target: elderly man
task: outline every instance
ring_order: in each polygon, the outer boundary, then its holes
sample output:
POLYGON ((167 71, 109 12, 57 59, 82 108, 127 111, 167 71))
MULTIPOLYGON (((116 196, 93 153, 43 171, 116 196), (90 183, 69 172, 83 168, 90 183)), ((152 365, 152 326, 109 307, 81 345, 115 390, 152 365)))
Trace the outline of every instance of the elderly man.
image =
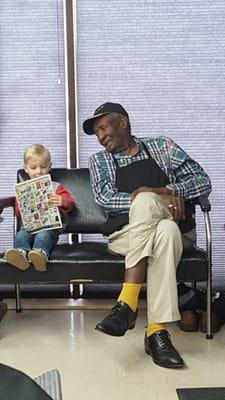
POLYGON ((95 134, 99 142, 105 149, 91 156, 89 165, 92 186, 96 202, 105 208, 108 219, 103 231, 107 235, 109 250, 125 256, 125 273, 123 287, 115 305, 108 316, 96 325, 96 329, 104 333, 115 336, 123 336, 127 330, 134 328, 137 315, 139 291, 146 276, 147 283, 147 326, 145 334, 144 344, 146 353, 152 356, 154 362, 163 367, 182 367, 185 363, 172 343, 165 323, 179 320, 180 316, 178 308, 176 277, 176 270, 184 247, 192 246, 195 239, 195 222, 193 217, 194 207, 191 200, 201 195, 210 193, 211 187, 209 179, 201 166, 186 154, 181 148, 170 139, 163 137, 148 137, 140 139, 132 135, 128 113, 119 103, 105 103, 95 110, 94 115, 83 123, 83 128, 86 134, 95 134))

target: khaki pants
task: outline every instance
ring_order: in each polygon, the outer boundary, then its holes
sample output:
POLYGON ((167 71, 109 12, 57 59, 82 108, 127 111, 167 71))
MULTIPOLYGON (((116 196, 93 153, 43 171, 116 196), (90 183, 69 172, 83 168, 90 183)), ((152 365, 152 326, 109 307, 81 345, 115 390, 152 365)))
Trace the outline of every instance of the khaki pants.
POLYGON ((178 308, 177 283, 176 280, 176 270, 182 254, 183 246, 188 247, 192 245, 195 238, 194 231, 184 235, 182 242, 182 236, 179 228, 173 220, 171 215, 167 207, 159 196, 153 193, 143 192, 136 196, 135 200, 131 204, 129 216, 129 224, 125 225, 120 231, 116 231, 108 237, 108 246, 111 251, 125 256, 125 268, 133 268, 143 257, 148 257, 147 270, 147 315, 148 323, 159 323, 176 321, 180 319, 180 314, 178 308))

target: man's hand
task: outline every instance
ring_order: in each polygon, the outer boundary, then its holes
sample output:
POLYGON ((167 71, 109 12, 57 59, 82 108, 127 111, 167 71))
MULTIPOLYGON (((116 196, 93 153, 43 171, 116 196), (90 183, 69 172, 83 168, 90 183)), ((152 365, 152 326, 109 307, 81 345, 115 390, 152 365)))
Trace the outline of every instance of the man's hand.
POLYGON ((185 219, 185 208, 184 199, 182 198, 177 197, 171 194, 171 190, 170 189, 166 187, 154 188, 142 186, 137 189, 132 193, 131 198, 131 203, 137 195, 142 192, 151 192, 156 194, 160 196, 168 208, 174 220, 174 221, 178 222, 185 219))
POLYGON ((161 197, 164 202, 167 205, 170 212, 173 217, 173 220, 177 222, 178 222, 185 219, 185 206, 184 199, 171 195, 161 195, 161 197))
POLYGON ((55 206, 60 207, 64 207, 66 206, 65 201, 63 197, 55 193, 53 193, 49 195, 49 203, 55 206))

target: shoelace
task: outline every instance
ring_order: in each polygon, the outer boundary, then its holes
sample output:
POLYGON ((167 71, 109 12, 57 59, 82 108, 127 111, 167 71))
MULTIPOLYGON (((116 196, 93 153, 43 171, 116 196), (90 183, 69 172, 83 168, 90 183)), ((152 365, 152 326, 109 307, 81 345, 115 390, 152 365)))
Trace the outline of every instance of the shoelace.
POLYGON ((116 305, 112 308, 111 313, 111 315, 116 315, 117 313, 117 312, 121 311, 122 308, 123 310, 123 306, 121 305, 116 305))
POLYGON ((169 338, 168 333, 166 334, 159 334, 157 335, 158 339, 158 344, 161 348, 166 349, 166 348, 170 348, 172 345, 169 338))

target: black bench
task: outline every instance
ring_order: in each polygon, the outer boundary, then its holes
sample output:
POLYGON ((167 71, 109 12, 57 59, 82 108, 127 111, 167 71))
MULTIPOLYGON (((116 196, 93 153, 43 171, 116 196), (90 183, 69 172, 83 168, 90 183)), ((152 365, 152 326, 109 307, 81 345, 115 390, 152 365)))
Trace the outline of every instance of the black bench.
MULTIPOLYGON (((89 180, 89 172, 87 168, 77 169, 54 169, 51 171, 52 179, 65 185, 74 197, 76 201, 76 207, 69 215, 65 217, 65 225, 64 232, 73 234, 74 241, 70 244, 58 244, 53 251, 48 262, 47 271, 40 273, 31 268, 25 271, 21 271, 9 265, 3 258, 3 252, 0 256, 0 283, 15 284, 16 291, 17 309, 20 309, 20 294, 19 285, 27 283, 96 283, 122 283, 124 274, 124 257, 113 254, 107 250, 107 245, 103 242, 78 242, 77 238, 79 234, 94 234, 101 233, 101 226, 107 220, 103 209, 95 203, 92 192, 89 180)), ((207 198, 202 197, 196 200, 196 204, 199 204, 204 214, 206 231, 206 249, 195 248, 184 252, 177 271, 177 277, 178 281, 189 282, 206 282, 207 288, 207 301, 208 325, 207 338, 212 338, 211 325, 211 234, 209 215, 210 204, 207 198)), ((0 214, 5 207, 13 207, 15 199, 14 197, 8 197, 0 199, 0 214)), ((18 182, 22 181, 27 178, 23 170, 18 171, 18 182)))

